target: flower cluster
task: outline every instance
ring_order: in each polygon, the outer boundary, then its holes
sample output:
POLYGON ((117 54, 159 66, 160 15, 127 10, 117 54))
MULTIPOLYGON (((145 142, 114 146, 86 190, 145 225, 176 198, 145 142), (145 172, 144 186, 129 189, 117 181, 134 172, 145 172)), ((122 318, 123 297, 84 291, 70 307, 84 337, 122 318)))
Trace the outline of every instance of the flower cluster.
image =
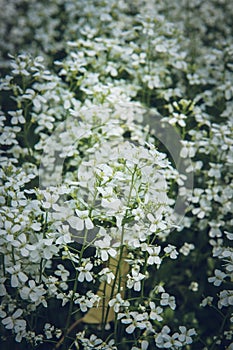
MULTIPOLYGON (((165 155, 156 149, 144 128, 137 123, 137 118, 145 113, 143 106, 130 100, 122 88, 117 87, 110 90, 100 90, 97 97, 81 102, 71 94, 70 105, 60 100, 58 110, 63 109, 58 119, 55 119, 56 110, 51 87, 56 95, 58 90, 65 91, 64 83, 43 68, 40 58, 32 59, 22 54, 12 62, 12 79, 5 78, 2 91, 9 91, 15 94, 15 99, 21 109, 9 113, 11 125, 2 124, 2 132, 12 132, 12 143, 8 134, 8 145, 2 152, 2 215, 1 240, 3 265, 2 282, 2 324, 7 326, 9 321, 15 316, 17 305, 21 306, 24 327, 11 327, 16 335, 16 341, 26 340, 32 342, 29 327, 29 319, 38 309, 49 308, 50 299, 58 304, 62 299, 62 307, 68 303, 71 310, 78 308, 76 312, 85 313, 96 305, 99 299, 88 290, 84 293, 76 292, 77 287, 83 283, 95 285, 99 280, 112 286, 113 295, 122 292, 122 273, 118 261, 128 266, 126 288, 143 294, 147 272, 144 267, 148 265, 159 268, 165 256, 175 260, 178 253, 173 245, 164 246, 163 252, 158 242, 155 246, 153 240, 165 240, 174 224, 173 201, 169 196, 170 187, 179 174, 171 165, 165 155), (42 110, 51 104, 54 116, 50 118, 51 126, 45 121, 41 122, 46 113, 42 110), (97 275, 93 268, 106 263, 110 258, 116 260, 116 266, 103 267, 97 275), (20 126, 15 127, 16 116, 24 114, 24 119, 17 119, 18 123, 29 125, 25 129, 20 126), (89 255, 89 246, 96 250, 94 258, 89 255), (34 133, 33 140, 29 140, 29 130, 34 133), (33 181, 39 185, 37 189, 32 188, 33 181), (132 133, 130 138, 125 138, 124 133, 132 133), (21 86, 21 77, 26 77, 21 86), (103 102, 98 101, 102 93, 103 102), (44 108, 39 101, 46 103, 44 108), (68 266, 64 265, 63 261, 67 261, 68 266), (125 106, 121 107, 124 99, 125 106)), ((152 319, 161 319, 162 308, 158 305, 175 307, 173 299, 165 299, 165 292, 160 302, 154 309, 152 319)), ((46 335, 36 334, 34 344, 38 343, 38 336, 43 341, 51 339, 46 335)), ((126 307, 127 315, 133 305, 125 301, 119 305, 126 307)), ((113 303, 114 298, 110 297, 108 311, 114 306, 114 311, 119 308, 113 303)), ((154 330, 147 314, 149 329, 154 330)), ((125 318, 118 318, 122 325, 125 318)), ((137 329, 130 327, 130 333, 137 329)))

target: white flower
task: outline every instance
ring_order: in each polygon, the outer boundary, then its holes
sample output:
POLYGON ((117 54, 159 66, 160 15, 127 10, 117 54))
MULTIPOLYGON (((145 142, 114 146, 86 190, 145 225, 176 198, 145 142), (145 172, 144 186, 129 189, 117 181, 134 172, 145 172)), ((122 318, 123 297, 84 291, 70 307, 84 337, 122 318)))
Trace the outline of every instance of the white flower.
POLYGON ((25 234, 26 233, 22 233, 17 237, 17 241, 16 239, 12 241, 12 245, 17 248, 20 252, 20 254, 24 257, 25 257, 29 256, 30 252, 36 249, 37 248, 33 245, 28 244, 28 240, 25 234))
POLYGON ((161 247, 159 246, 155 247, 147 247, 147 251, 149 254, 149 258, 148 256, 147 262, 149 265, 153 265, 154 264, 158 266, 156 267, 159 267, 161 263, 162 259, 159 256, 160 250, 161 252, 161 247))
POLYGON ((209 226, 211 227, 209 232, 209 236, 212 238, 217 237, 222 237, 222 233, 220 229, 220 227, 225 223, 221 221, 218 222, 213 220, 214 221, 209 222, 209 226))
POLYGON ((149 89, 154 90, 152 89, 157 88, 161 86, 161 84, 160 79, 158 75, 145 75, 143 80, 145 81, 143 82, 147 82, 147 84, 149 88, 149 89))
POLYGON ((143 208, 142 210, 139 206, 138 208, 132 210, 132 214, 134 215, 134 218, 136 221, 143 220, 144 216, 145 218, 145 214, 143 210, 143 208))
POLYGON ((155 232, 159 230, 160 231, 166 229, 166 227, 167 227, 165 223, 162 219, 162 215, 160 214, 158 214, 156 218, 150 213, 149 214, 148 212, 147 217, 151 223, 149 230, 152 232, 155 232))
POLYGON ((221 284, 227 276, 225 273, 217 269, 215 269, 214 274, 215 272, 215 276, 213 277, 209 277, 208 280, 209 282, 214 284, 216 286, 220 286, 221 284))
POLYGON ((211 177, 216 177, 214 178, 220 179, 221 177, 221 172, 222 164, 218 164, 212 163, 210 161, 209 166, 210 164, 210 170, 208 171, 208 175, 211 177))
POLYGON ((185 127, 186 126, 186 122, 185 121, 187 117, 182 113, 178 113, 174 112, 172 113, 172 117, 168 119, 169 124, 174 125, 178 124, 182 127, 185 127))
POLYGON ((67 225, 62 225, 61 228, 58 229, 58 231, 60 235, 56 240, 56 244, 63 244, 65 245, 72 242, 71 234, 69 230, 69 226, 67 225))
POLYGON ((63 281, 67 281, 68 277, 70 274, 70 272, 64 268, 65 267, 61 264, 60 264, 56 267, 59 269, 55 271, 55 275, 60 276, 62 280, 63 281))
POLYGON ((15 125, 19 123, 22 124, 24 124, 26 120, 25 119, 23 115, 23 111, 22 109, 18 109, 20 110, 12 111, 7 112, 12 116, 11 121, 12 124, 15 125))
POLYGON ((175 246, 169 244, 166 248, 164 248, 165 253, 169 255, 171 259, 176 259, 178 255, 178 253, 175 246))
POLYGON ((141 340, 139 345, 140 347, 133 346, 131 350, 147 350, 149 345, 149 342, 146 340, 141 340))
POLYGON ((187 345, 192 343, 192 338, 190 337, 196 335, 196 331, 193 329, 186 330, 188 329, 184 326, 179 326, 179 329, 181 333, 178 337, 178 340, 182 342, 182 343, 186 345, 187 343, 187 345))
POLYGON ((184 256, 188 256, 188 255, 192 249, 193 250, 195 248, 194 245, 189 243, 185 242, 183 246, 180 248, 179 252, 183 254, 184 256))
POLYGON ((42 302, 44 301, 42 297, 46 292, 42 285, 39 285, 37 286, 34 280, 29 280, 28 285, 29 286, 25 286, 19 291, 20 293, 21 298, 25 300, 28 300, 37 304, 38 305, 42 302))
POLYGON ((7 314, 4 310, 4 306, 2 304, 0 307, 0 318, 4 318, 8 315, 7 314))
POLYGON ((22 319, 20 319, 20 317, 23 313, 23 310, 21 309, 17 309, 12 315, 7 317, 2 320, 2 322, 6 329, 14 329, 17 334, 18 332, 26 329, 26 321, 22 319))
POLYGON ((108 283, 106 284, 110 284, 112 280, 116 279, 115 278, 115 275, 113 274, 109 268, 105 268, 103 269, 99 272, 99 276, 101 276, 100 279, 101 281, 105 281, 108 283))
POLYGON ((127 282, 127 287, 131 289, 132 288, 136 291, 138 291, 138 293, 141 289, 141 282, 146 276, 138 271, 134 269, 132 269, 131 275, 129 274, 127 274, 128 279, 127 282))
POLYGON ((229 240, 233 240, 233 233, 227 232, 229 231, 225 231, 223 232, 227 235, 226 236, 229 240))
POLYGON ((109 258, 109 256, 114 257, 117 255, 117 251, 113 248, 111 246, 111 238, 109 235, 105 235, 103 239, 95 241, 94 245, 97 247, 97 256, 101 257, 102 262, 103 261, 107 261, 109 258))
POLYGON ((90 271, 92 270, 93 266, 93 264, 89 262, 84 262, 84 266, 78 267, 77 269, 79 272, 78 281, 83 282, 85 279, 88 282, 92 281, 93 279, 92 275, 90 271))
POLYGON ((182 140, 184 141, 181 141, 182 145, 182 148, 180 152, 180 156, 183 158, 191 158, 195 156, 196 151, 195 144, 194 142, 186 141, 182 140))
POLYGON ((41 229, 41 223, 37 222, 36 222, 32 224, 31 227, 34 231, 40 231, 41 229))
POLYGON ((38 233, 37 238, 38 242, 33 245, 36 247, 30 254, 30 260, 34 262, 38 262, 43 258, 47 260, 50 260, 58 251, 59 250, 54 243, 54 239, 52 238, 43 238, 41 234, 40 236, 38 233))
POLYGON ((72 227, 80 231, 81 231, 85 228, 84 227, 88 230, 90 230, 94 228, 93 222, 92 221, 89 216, 89 211, 87 210, 83 210, 83 211, 76 209, 75 210, 75 211, 77 215, 72 217, 67 220, 72 227))
POLYGON ((160 306, 156 307, 155 303, 150 301, 149 305, 151 309, 150 316, 149 314, 150 319, 154 320, 158 320, 156 321, 161 322, 163 320, 162 316, 159 315, 163 312, 163 310, 160 306))
POLYGON ((121 318, 121 323, 125 324, 129 324, 129 326, 127 326, 126 331, 128 334, 132 334, 136 328, 143 329, 147 328, 147 325, 145 321, 147 320, 148 316, 148 314, 146 313, 141 314, 137 312, 131 311, 133 312, 129 312, 126 316, 126 318, 121 318))
POLYGON ((233 290, 224 290, 220 292, 218 304, 218 308, 220 309, 224 306, 227 307, 231 305, 232 307, 233 303, 233 290))
POLYGON ((109 180, 113 175, 113 169, 109 166, 106 164, 100 164, 100 166, 99 164, 95 170, 96 175, 100 178, 102 182, 105 182, 109 180))
POLYGON ((93 303, 89 300, 84 297, 86 296, 82 296, 79 298, 75 299, 75 303, 74 301, 75 304, 79 304, 80 308, 80 310, 83 312, 85 312, 89 309, 87 308, 91 308, 93 307, 93 303))
POLYGON ((169 348, 173 348, 174 350, 174 346, 176 348, 182 347, 182 343, 178 340, 177 339, 177 334, 175 334, 170 337, 171 336, 164 337, 164 345, 163 345, 165 349, 169 348))
POLYGON ((88 309, 92 308, 94 304, 98 303, 100 301, 100 297, 92 292, 90 291, 89 291, 85 294, 87 295, 82 295, 82 296, 77 293, 75 293, 75 297, 74 302, 75 304, 79 304, 80 308, 82 312, 86 312, 88 309))
POLYGON ((14 288, 18 287, 20 283, 25 283, 28 279, 27 275, 23 272, 22 273, 22 268, 20 264, 18 264, 12 267, 6 268, 7 272, 9 272, 11 275, 11 286, 14 288))
POLYGON ((226 263, 225 267, 227 272, 230 273, 232 273, 233 271, 233 251, 230 247, 228 248, 224 248, 223 252, 222 253, 222 257, 226 263))
POLYGON ((113 187, 109 186, 104 188, 99 187, 98 190, 102 197, 101 204, 103 208, 109 208, 109 209, 114 211, 118 211, 122 205, 122 204, 121 200, 117 198, 113 191, 113 187))
POLYGON ((192 213, 195 215, 197 215, 197 218, 202 219, 206 216, 207 216, 208 212, 212 211, 211 210, 211 206, 210 202, 203 198, 202 198, 200 199, 199 200, 199 207, 192 209, 192 213))
POLYGON ((200 306, 204 307, 208 305, 212 305, 213 299, 214 298, 209 296, 205 298, 204 298, 200 304, 200 306))
POLYGON ((163 306, 169 305, 172 310, 175 310, 176 307, 175 298, 174 296, 171 296, 167 293, 162 293, 161 296, 160 304, 163 306))
POLYGON ((189 289, 194 292, 197 292, 199 287, 199 284, 196 282, 192 281, 189 286, 189 289))
MULTIPOLYGON (((55 208, 54 205, 57 201, 59 199, 59 195, 56 193, 51 193, 44 191, 43 190, 43 194, 45 198, 45 201, 42 201, 43 207, 46 209, 55 208)), ((56 188, 52 189, 55 190, 55 189, 56 188)))
MULTIPOLYGON (((56 295, 56 298, 59 299, 63 300, 62 301, 62 307, 66 305, 73 297, 73 293, 74 292, 70 291, 66 294, 62 292, 61 293, 57 293, 56 295)), ((76 294, 75 295, 76 297, 76 294)))
POLYGON ((46 323, 44 326, 44 330, 46 338, 46 339, 50 339, 54 336, 53 335, 52 333, 54 332, 54 326, 50 325, 52 324, 46 323))
POLYGON ((48 295, 55 295, 58 289, 57 287, 58 283, 58 278, 54 276, 51 276, 51 275, 47 277, 43 276, 42 275, 42 279, 47 288, 47 291, 48 295))
POLYGON ((191 336, 196 335, 196 333, 194 329, 187 330, 186 327, 180 326, 179 328, 181 332, 181 334, 177 333, 179 332, 174 333, 171 337, 169 334, 170 333, 170 329, 168 326, 164 326, 161 332, 155 335, 155 341, 158 348, 167 349, 175 349, 180 348, 183 346, 187 344, 187 345, 192 343, 192 339, 191 336))
POLYGON ((97 338, 97 336, 93 334, 90 337, 90 339, 85 339, 81 334, 81 337, 79 337, 85 350, 93 349, 97 349, 97 347, 101 344, 102 344, 103 341, 101 339, 97 338))
POLYGON ((109 302, 109 306, 113 308, 116 313, 119 313, 121 307, 129 307, 130 305, 130 304, 127 300, 123 300, 120 293, 117 293, 115 297, 116 298, 111 299, 109 302))

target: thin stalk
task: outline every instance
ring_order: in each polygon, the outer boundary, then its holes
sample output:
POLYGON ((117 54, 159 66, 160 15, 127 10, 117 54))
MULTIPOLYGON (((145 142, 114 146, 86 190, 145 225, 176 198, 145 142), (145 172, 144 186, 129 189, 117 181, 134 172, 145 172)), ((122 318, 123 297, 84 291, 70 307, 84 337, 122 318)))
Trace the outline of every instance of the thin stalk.
MULTIPOLYGON (((146 252, 145 263, 143 266, 143 270, 142 273, 144 276, 147 270, 147 266, 148 252, 146 252)), ((145 279, 143 279, 141 283, 141 299, 145 298, 144 297, 144 291, 145 279)))
POLYGON ((40 271, 39 283, 43 282, 42 281, 43 267, 43 260, 45 259, 41 258, 39 271, 40 271))
MULTIPOLYGON (((101 322, 103 325, 104 321, 104 317, 105 305, 105 301, 106 303, 105 297, 103 297, 102 308, 102 317, 101 322)), ((106 294, 106 290, 107 282, 105 282, 104 287, 103 295, 105 296, 106 294)))
MULTIPOLYGON (((110 301, 113 297, 114 293, 118 276, 120 272, 120 265, 123 254, 124 247, 123 243, 124 231, 124 226, 122 226, 121 243, 119 258, 117 263, 116 274, 113 284, 110 297, 110 301)), ((102 325, 102 332, 104 331, 106 323, 107 323, 108 314, 109 314, 110 307, 108 304, 105 317, 104 322, 102 325)))
MULTIPOLYGON (((60 348, 58 347, 63 346, 63 349, 65 350, 65 346, 64 342, 70 332, 81 322, 83 318, 79 319, 69 326, 73 312, 74 298, 75 293, 77 289, 78 279, 78 273, 76 270, 76 273, 74 281, 74 285, 71 298, 69 307, 68 312, 66 323, 63 335, 61 339, 59 341, 54 348, 54 350, 60 348)), ((80 252, 80 261, 81 261, 85 248, 86 248, 84 243, 80 252)), ((84 242, 85 242, 87 235, 87 229, 85 228, 84 242)), ((75 265, 73 263, 73 265, 75 269, 75 265)))
POLYGON ((16 262, 14 254, 14 247, 12 246, 11 252, 12 256, 13 264, 16 265, 16 262))
POLYGON ((78 280, 78 274, 76 271, 76 274, 74 284, 72 296, 69 307, 68 314, 65 327, 63 338, 63 348, 65 349, 64 341, 66 337, 69 333, 70 331, 69 327, 72 315, 74 300, 74 295, 77 288, 78 280))
POLYGON ((80 253, 80 259, 81 261, 85 248, 86 250, 86 245, 85 244, 87 237, 88 230, 85 228, 84 235, 84 241, 82 245, 82 247, 80 253))
POLYGON ((1 255, 1 260, 0 265, 2 266, 3 270, 3 275, 5 276, 6 275, 6 271, 5 264, 4 254, 1 254, 0 257, 1 255))

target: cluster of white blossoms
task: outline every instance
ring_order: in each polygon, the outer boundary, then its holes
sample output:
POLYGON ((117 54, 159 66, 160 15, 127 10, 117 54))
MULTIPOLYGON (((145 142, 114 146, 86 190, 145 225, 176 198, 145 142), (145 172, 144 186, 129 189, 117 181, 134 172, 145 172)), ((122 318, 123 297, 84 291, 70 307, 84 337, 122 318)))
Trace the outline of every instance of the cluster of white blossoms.
MULTIPOLYGON (((1 200, 2 204, 1 234, 2 260, 1 288, 2 302, 2 324, 15 333, 18 343, 25 339, 32 342, 32 337, 28 322, 34 313, 49 307, 50 300, 62 301, 60 308, 68 304, 77 312, 85 313, 99 302, 100 297, 89 290, 100 280, 111 286, 113 292, 108 307, 121 311, 116 321, 127 325, 125 332, 131 334, 137 328, 154 334, 153 320, 162 320, 163 307, 175 308, 175 299, 163 290, 161 300, 151 301, 149 309, 144 307, 142 312, 131 311, 135 302, 122 301, 117 309, 114 301, 116 292, 122 292, 121 274, 118 263, 116 270, 110 265, 96 272, 95 268, 100 267, 111 258, 128 266, 125 284, 127 289, 137 293, 144 293, 145 282, 148 278, 147 266, 160 267, 165 257, 176 259, 178 254, 174 245, 163 243, 174 225, 175 215, 173 208, 174 200, 168 196, 171 185, 180 175, 171 165, 164 153, 159 152, 151 142, 147 128, 136 123, 145 111, 139 102, 132 102, 121 87, 103 87, 96 96, 83 102, 68 94, 62 81, 43 69, 40 57, 34 60, 22 55, 13 62, 13 75, 11 79, 6 78, 3 83, 3 91, 14 91, 16 103, 21 109, 10 113, 10 125, 2 123, 2 135, 8 132, 8 142, 2 152, 1 200), (92 284, 81 294, 75 290, 83 283, 92 284), (51 110, 50 127, 45 118, 45 107, 51 110), (30 147, 31 140, 30 127, 35 131, 35 145, 30 147), (29 89, 26 83, 28 76, 36 81, 29 89), (88 252, 88 246, 95 247, 96 252, 93 258, 88 252), (22 87, 15 80, 27 77, 22 87), (30 186, 39 181, 39 189, 30 186), (65 94, 55 99, 59 91, 65 94), (69 261, 68 266, 62 264, 62 260, 69 261), (69 104, 64 99, 71 96, 69 104), (21 136, 26 148, 21 146, 21 136), (18 118, 16 127, 16 115, 25 117, 18 118), (21 167, 22 157, 26 160, 21 167), (141 328, 142 320, 147 322, 141 328), (126 318, 132 314, 134 318, 126 318), (59 112, 59 118, 54 118, 59 112)), ((35 343, 49 340, 48 331, 43 334, 35 334, 35 343)), ((55 338, 59 332, 56 327, 52 326, 55 338)))
POLYGON ((199 350, 219 346, 230 350, 233 344, 232 317, 233 296, 232 289, 233 258, 232 237, 233 92, 232 85, 233 56, 232 9, 228 0, 194 1, 117 1, 71 0, 65 3, 59 0, 50 1, 0 0, 4 12, 0 13, 1 54, 0 63, 3 73, 0 83, 1 98, 0 127, 0 247, 0 320, 3 346, 16 342, 19 349, 42 347, 49 348, 134 350, 194 348, 199 350), (217 309, 220 317, 216 323, 209 315, 209 307, 217 309), (99 325, 93 328, 90 324, 94 313, 99 325), (83 331, 75 327, 83 320, 86 324, 83 331))

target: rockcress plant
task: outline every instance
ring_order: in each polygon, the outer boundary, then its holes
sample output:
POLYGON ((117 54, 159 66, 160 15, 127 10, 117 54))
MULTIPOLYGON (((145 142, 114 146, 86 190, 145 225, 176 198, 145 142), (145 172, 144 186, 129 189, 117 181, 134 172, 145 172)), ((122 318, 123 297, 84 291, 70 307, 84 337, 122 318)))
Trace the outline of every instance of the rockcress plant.
MULTIPOLYGON (((40 126, 34 129, 35 135, 43 135, 33 148, 24 149, 20 145, 20 136, 28 137, 24 130, 31 127, 26 115, 16 120, 16 115, 20 116, 31 104, 35 110, 39 108, 37 104, 30 101, 36 94, 31 93, 34 87, 41 92, 41 100, 53 101, 52 96, 45 91, 46 86, 51 87, 55 78, 47 72, 41 71, 39 77, 37 66, 42 68, 39 57, 34 62, 26 56, 19 56, 18 61, 19 66, 24 66, 23 75, 14 62, 14 76, 7 87, 8 77, 5 81, 4 90, 10 89, 16 91, 15 99, 22 109, 9 113, 12 117, 10 126, 3 125, 2 138, 12 133, 12 139, 9 138, 2 159, 2 222, 1 237, 3 273, 2 278, 2 324, 14 333, 16 341, 21 342, 25 339, 35 345, 50 340, 47 332, 41 334, 32 329, 31 318, 43 316, 43 308, 49 308, 50 299, 62 300, 62 305, 58 302, 57 307, 69 305, 65 335, 73 319, 73 312, 87 312, 96 302, 100 302, 100 296, 91 292, 93 285, 102 281, 107 284, 113 282, 106 313, 115 305, 114 300, 116 296, 121 298, 122 284, 121 264, 127 263, 126 287, 129 295, 126 301, 122 299, 119 311, 115 316, 114 342, 119 343, 118 328, 127 323, 126 333, 132 334, 137 328, 142 332, 141 339, 152 338, 158 345, 159 333, 153 327, 153 321, 157 319, 162 320, 163 307, 169 306, 175 309, 175 299, 165 292, 162 286, 158 287, 151 296, 144 295, 144 284, 148 275, 147 266, 155 265, 158 269, 166 256, 176 260, 178 254, 175 247, 169 244, 162 247, 158 244, 165 239, 174 224, 172 220, 172 205, 174 201, 167 196, 171 180, 179 175, 166 158, 165 154, 158 152, 152 144, 145 140, 149 133, 133 120, 144 110, 139 103, 131 102, 119 88, 113 89, 103 96, 104 100, 102 106, 91 101, 82 104, 72 97, 70 109, 64 107, 63 113, 68 115, 56 123, 58 129, 49 135, 47 122, 44 126, 47 133, 43 133, 40 126), (40 188, 34 189, 26 186, 39 174, 28 158, 38 164, 40 159, 40 149, 44 150, 40 176, 40 188), (59 183, 56 154, 59 159, 65 158, 63 166, 66 170, 62 184, 59 183), (23 80, 36 79, 35 85, 23 89, 14 83, 18 76, 23 80), (91 284, 85 294, 77 293, 77 285, 85 281, 91 284), (102 268, 111 256, 117 264, 113 274, 111 270, 112 266, 102 268), (88 253, 88 246, 96 246, 96 252, 94 257, 88 253), (56 264, 61 260, 68 260, 71 265, 68 271, 62 263, 56 264), (119 106, 112 102, 118 92, 121 97, 119 106), (140 297, 130 297, 130 290, 140 293, 140 297), (124 135, 127 131, 131 133, 132 140, 126 140, 124 135), (47 181, 53 182, 45 189, 41 189, 47 181), (126 111, 128 118, 122 113, 122 109, 126 111), (135 319, 143 321, 135 325, 135 319), (98 272, 93 270, 94 266, 99 268, 98 272), (78 241, 82 247, 74 245, 78 241), (54 161, 55 169, 50 167, 54 161), (55 176, 51 180, 50 172, 55 176), (74 273, 76 278, 70 278, 74 273)), ((62 331, 51 325, 53 341, 62 331)), ((87 339, 79 334, 76 341, 84 344, 87 339)), ((65 88, 64 82, 56 78, 60 90, 65 88)), ((186 344, 186 340, 177 342, 181 345, 186 344)), ((42 327, 48 329, 47 320, 42 327)), ((34 116, 34 112, 30 111, 29 117, 34 116)))

